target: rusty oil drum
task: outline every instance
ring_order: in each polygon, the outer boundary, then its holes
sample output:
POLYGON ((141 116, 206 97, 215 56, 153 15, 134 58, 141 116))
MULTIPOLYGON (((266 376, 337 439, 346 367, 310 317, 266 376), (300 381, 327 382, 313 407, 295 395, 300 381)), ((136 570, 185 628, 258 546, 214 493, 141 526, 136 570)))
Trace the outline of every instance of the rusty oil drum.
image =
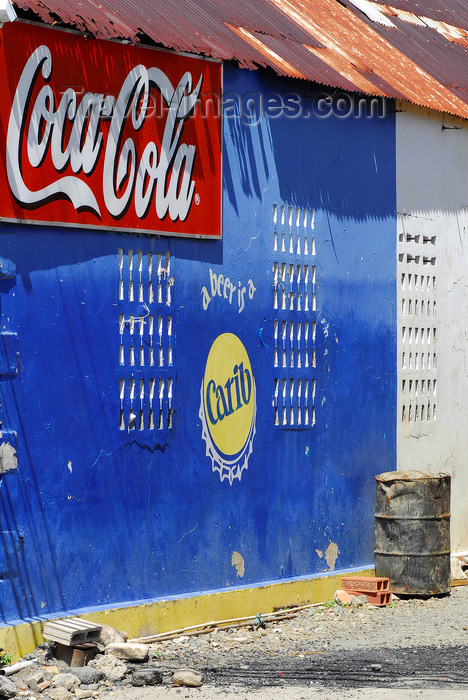
POLYGON ((375 542, 375 576, 390 578, 390 589, 399 594, 428 595, 448 593, 451 587, 450 562, 450 497, 451 475, 444 473, 412 471, 396 471, 376 475, 375 542))

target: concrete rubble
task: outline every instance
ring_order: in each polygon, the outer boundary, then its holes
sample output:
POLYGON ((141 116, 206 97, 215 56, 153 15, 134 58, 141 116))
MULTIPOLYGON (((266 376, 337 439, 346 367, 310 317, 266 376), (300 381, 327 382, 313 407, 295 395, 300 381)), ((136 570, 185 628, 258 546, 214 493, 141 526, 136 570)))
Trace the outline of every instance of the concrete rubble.
POLYGON ((106 646, 112 643, 118 643, 127 642, 128 638, 128 634, 123 631, 117 630, 111 626, 102 624, 101 626, 100 643, 106 646))
POLYGON ((468 578, 466 573, 467 565, 464 559, 466 558, 461 559, 455 556, 451 556, 450 560, 451 570, 451 579, 458 581, 467 580, 468 578))
POLYGON ((149 656, 148 646, 143 644, 125 643, 111 643, 106 647, 105 652, 106 655, 111 654, 122 660, 140 662, 145 662, 148 660, 149 656))
POLYGON ((0 676, 0 698, 11 698, 16 696, 17 690, 15 683, 8 678, 0 676))
MULTIPOLYGON (((88 635, 93 632, 91 625, 75 624, 74 618, 66 621, 66 627, 50 624, 48 628, 48 635, 61 638, 56 640, 49 639, 38 646, 33 654, 27 654, 27 660, 33 664, 25 668, 18 665, 18 672, 8 677, 0 675, 0 700, 7 698, 24 698, 28 700, 97 700, 113 693, 116 688, 157 686, 164 682, 163 672, 155 662, 160 654, 154 649, 155 645, 127 642, 128 637, 126 633, 105 625, 99 626, 100 636, 96 642, 96 656, 82 666, 69 666, 64 660, 55 658, 55 654, 65 641, 72 647, 73 636, 84 631, 88 635), (64 639, 68 633, 68 640, 64 639)), ((166 673, 168 684, 189 687, 200 687, 204 681, 203 673, 195 669, 183 668, 166 673)))
POLYGON ((202 672, 196 671, 192 669, 181 669, 174 672, 173 675, 173 685, 176 686, 194 687, 198 687, 202 685, 204 681, 204 676, 202 672))
POLYGON ((138 687, 158 685, 163 683, 163 674, 159 669, 155 668, 144 668, 146 669, 138 670, 134 671, 132 675, 132 686, 138 687))
POLYGON ((365 595, 356 595, 344 590, 336 590, 334 600, 338 603, 344 605, 355 605, 357 606, 365 604, 367 600, 365 595))
POLYGON ((89 666, 97 669, 103 672, 107 680, 116 682, 122 680, 125 676, 127 672, 127 667, 125 663, 113 655, 106 656, 102 656, 89 662, 89 666))

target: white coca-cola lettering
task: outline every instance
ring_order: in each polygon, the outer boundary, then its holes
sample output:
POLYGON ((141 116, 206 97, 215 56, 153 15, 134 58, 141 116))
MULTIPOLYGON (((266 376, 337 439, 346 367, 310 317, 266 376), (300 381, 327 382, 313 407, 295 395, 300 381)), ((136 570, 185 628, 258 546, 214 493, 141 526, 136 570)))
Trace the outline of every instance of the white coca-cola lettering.
POLYGON ((102 152, 104 139, 100 126, 103 117, 111 117, 104 157, 102 189, 105 206, 113 217, 118 218, 124 215, 133 201, 136 214, 140 219, 147 216, 153 199, 157 219, 164 219, 168 214, 172 221, 185 220, 190 210, 195 190, 195 183, 192 178, 196 151, 195 146, 181 143, 184 122, 191 116, 199 96, 203 75, 193 90, 192 75, 187 71, 174 89, 167 75, 156 67, 147 68, 142 65, 134 66, 125 79, 117 99, 88 91, 78 103, 76 92, 71 88, 65 90, 57 107, 53 90, 48 83, 41 88, 31 109, 31 96, 41 73, 44 81, 50 81, 52 74, 52 56, 47 46, 40 46, 31 55, 19 80, 10 115, 7 137, 7 172, 11 191, 20 204, 37 208, 53 199, 68 198, 77 211, 85 208, 100 216, 99 204, 89 185, 77 175, 81 172, 88 178, 93 174, 102 152), (159 91, 168 109, 160 148, 152 141, 148 142, 138 160, 137 148, 131 134, 125 138, 130 122, 134 132, 139 132, 149 115, 151 92, 154 88, 159 91), (38 190, 28 187, 23 174, 23 143, 27 133, 26 154, 31 167, 40 168, 49 151, 53 165, 59 175, 69 166, 75 175, 60 177, 38 190), (63 142, 68 122, 72 125, 68 143, 63 142))
MULTIPOLYGON (((89 186, 77 177, 65 176, 38 190, 29 189, 23 179, 21 157, 22 144, 26 126, 27 109, 33 87, 41 68, 44 80, 49 80, 52 70, 52 59, 49 49, 45 46, 40 46, 33 53, 27 63, 20 78, 13 102, 8 126, 6 155, 8 179, 12 193, 21 204, 39 206, 52 198, 60 197, 69 199, 76 210, 87 207, 99 215, 100 211, 95 197, 89 186)), ((53 93, 50 89, 41 91, 34 109, 28 134, 28 156, 34 167, 39 167, 48 148, 55 117, 53 93), (41 111, 46 123, 43 135, 40 135, 40 117, 41 111), (33 153, 37 147, 37 154, 33 153)))

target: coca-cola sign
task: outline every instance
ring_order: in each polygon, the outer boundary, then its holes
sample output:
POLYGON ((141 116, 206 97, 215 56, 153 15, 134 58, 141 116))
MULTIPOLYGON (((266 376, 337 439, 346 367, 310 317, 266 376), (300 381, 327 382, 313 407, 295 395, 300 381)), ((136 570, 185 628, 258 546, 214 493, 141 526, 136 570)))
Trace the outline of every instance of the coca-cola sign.
POLYGON ((112 42, 88 40, 77 34, 17 22, 3 27, 0 32, 1 62, 0 118, 1 123, 0 217, 4 219, 89 227, 131 230, 168 235, 219 237, 221 233, 221 126, 219 112, 221 101, 221 67, 219 63, 194 57, 112 42))

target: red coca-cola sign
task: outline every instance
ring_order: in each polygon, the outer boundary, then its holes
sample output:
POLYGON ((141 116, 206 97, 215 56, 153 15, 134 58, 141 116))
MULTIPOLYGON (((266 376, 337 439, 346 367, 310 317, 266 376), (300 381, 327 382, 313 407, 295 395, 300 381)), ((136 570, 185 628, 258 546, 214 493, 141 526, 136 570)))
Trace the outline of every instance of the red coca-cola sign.
POLYGON ((78 34, 15 22, 3 26, 0 32, 0 146, 2 155, 0 166, 0 217, 4 219, 163 234, 216 238, 221 236, 221 65, 214 61, 147 48, 138 48, 114 42, 86 39, 78 34))

